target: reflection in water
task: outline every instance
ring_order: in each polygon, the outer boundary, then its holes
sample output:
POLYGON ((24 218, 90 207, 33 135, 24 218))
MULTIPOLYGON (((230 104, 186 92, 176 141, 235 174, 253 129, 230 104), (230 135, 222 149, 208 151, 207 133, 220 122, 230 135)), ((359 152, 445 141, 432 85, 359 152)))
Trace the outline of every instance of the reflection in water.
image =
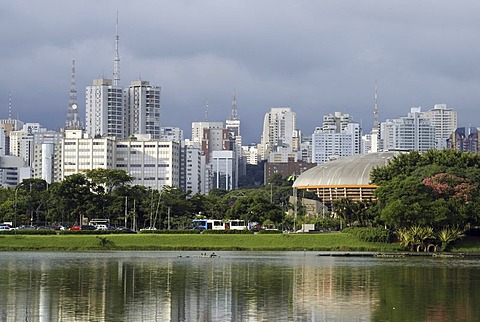
POLYGON ((183 253, 182 257, 170 252, 111 252, 90 254, 82 253, 65 254, 57 253, 2 253, 0 260, 0 321, 200 321, 259 321, 263 320, 370 321, 427 321, 470 320, 480 314, 478 305, 480 298, 476 291, 480 285, 480 264, 472 260, 447 261, 428 259, 393 259, 320 257, 313 253, 290 252, 266 253, 224 252, 219 258, 203 258, 194 253, 183 253))

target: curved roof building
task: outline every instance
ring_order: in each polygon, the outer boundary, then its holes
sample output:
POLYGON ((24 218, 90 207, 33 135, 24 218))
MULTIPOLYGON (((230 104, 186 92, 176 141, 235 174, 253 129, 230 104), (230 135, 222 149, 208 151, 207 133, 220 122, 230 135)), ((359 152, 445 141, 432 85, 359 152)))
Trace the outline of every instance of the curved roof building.
POLYGON ((341 198, 348 198, 354 200, 370 200, 373 196, 373 192, 378 186, 371 184, 370 179, 370 173, 373 168, 379 166, 385 166, 398 152, 384 152, 372 153, 361 155, 356 155, 335 160, 317 166, 302 173, 294 182, 293 187, 299 189, 305 189, 309 191, 314 191, 324 204, 330 207, 334 200, 341 198))

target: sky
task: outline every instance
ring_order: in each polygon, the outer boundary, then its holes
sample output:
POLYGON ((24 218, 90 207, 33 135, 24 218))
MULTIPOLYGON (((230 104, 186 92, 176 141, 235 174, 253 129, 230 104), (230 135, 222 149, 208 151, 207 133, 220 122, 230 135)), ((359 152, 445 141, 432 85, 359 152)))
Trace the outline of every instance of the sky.
POLYGON ((72 61, 75 57, 78 100, 81 117, 85 117, 85 89, 95 78, 113 78, 117 11, 118 22, 121 85, 126 86, 133 80, 147 80, 153 85, 161 86, 161 125, 182 127, 186 138, 191 137, 191 121, 205 121, 205 107, 208 101, 208 121, 224 121, 229 118, 234 91, 244 144, 259 142, 265 114, 273 107, 290 106, 297 116, 297 126, 304 135, 310 135, 316 126, 321 126, 323 115, 337 112, 348 113, 364 127, 364 133, 370 132, 373 122, 374 92, 376 82, 378 87, 379 121, 405 116, 412 107, 421 106, 424 112, 440 102, 458 111, 458 126, 480 126, 480 2, 471 0, 460 1, 428 0, 379 1, 375 0, 178 0, 174 1, 154 0, 89 0, 75 1, 47 0, 37 1, 17 0, 0 2, 0 118, 9 118, 9 95, 11 95, 12 117, 27 122, 38 122, 49 129, 57 130, 64 126, 68 108, 72 61))

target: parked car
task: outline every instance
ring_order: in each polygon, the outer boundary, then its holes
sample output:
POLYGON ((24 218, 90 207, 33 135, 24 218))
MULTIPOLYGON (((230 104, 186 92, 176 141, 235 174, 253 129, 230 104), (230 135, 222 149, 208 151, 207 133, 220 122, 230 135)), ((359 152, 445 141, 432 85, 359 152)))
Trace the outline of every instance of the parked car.
POLYGON ((92 225, 81 225, 81 229, 79 230, 96 230, 96 227, 92 225))
POLYGON ((0 225, 0 232, 7 231, 9 231, 13 229, 7 225, 0 225))
POLYGON ((76 225, 72 226, 69 230, 76 231, 81 230, 81 225, 76 225))
POLYGON ((107 225, 103 224, 98 224, 94 227, 96 227, 96 230, 108 230, 108 229, 107 225))
POLYGON ((123 232, 124 233, 131 233, 136 234, 137 232, 127 227, 120 226, 122 227, 117 227, 117 230, 119 230, 123 232))
POLYGON ((29 225, 22 225, 17 228, 20 230, 35 230, 36 228, 35 226, 29 225))

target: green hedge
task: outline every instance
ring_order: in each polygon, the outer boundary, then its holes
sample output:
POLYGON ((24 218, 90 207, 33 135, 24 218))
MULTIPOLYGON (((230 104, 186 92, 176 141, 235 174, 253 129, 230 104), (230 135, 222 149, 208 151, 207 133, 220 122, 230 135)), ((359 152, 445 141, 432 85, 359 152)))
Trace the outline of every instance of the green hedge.
POLYGON ((201 233, 204 234, 253 234, 253 232, 248 230, 205 230, 201 233))
POLYGON ((393 240, 393 235, 390 230, 386 229, 382 227, 349 227, 342 230, 342 233, 347 233, 355 236, 366 242, 374 242, 389 243, 393 240))
POLYGON ((259 230, 258 233, 261 234, 282 234, 282 231, 280 230, 259 230))
POLYGON ((140 230, 139 233, 142 234, 197 234, 201 233, 201 231, 194 229, 190 229, 186 230, 140 230))
POLYGON ((21 229, 19 230, 2 231, 0 234, 11 235, 55 235, 60 232, 59 231, 46 229, 41 230, 27 229, 21 229))

